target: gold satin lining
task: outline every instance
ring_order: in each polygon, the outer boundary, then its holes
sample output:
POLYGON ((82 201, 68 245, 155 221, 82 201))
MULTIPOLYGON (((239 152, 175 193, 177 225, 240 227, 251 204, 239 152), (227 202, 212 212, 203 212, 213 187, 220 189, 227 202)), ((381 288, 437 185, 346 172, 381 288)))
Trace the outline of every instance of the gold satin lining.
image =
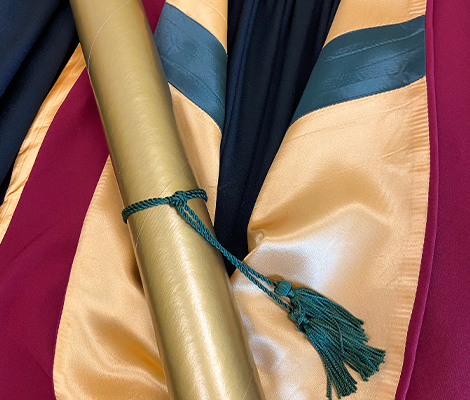
MULTIPOLYGON (((408 326, 416 291, 426 224, 429 174, 429 148, 427 114, 426 79, 422 79, 403 88, 321 109, 300 119, 289 129, 265 181, 255 206, 248 230, 250 253, 246 259, 247 263, 262 273, 272 277, 283 277, 297 284, 311 287, 338 302, 364 321, 371 345, 387 350, 385 363, 368 383, 358 383, 358 391, 351 399, 375 399, 386 400, 394 398, 401 371, 408 326)), ((309 342, 276 304, 255 288, 237 271, 231 279, 266 395, 270 399, 305 398, 321 400, 325 397, 326 375, 319 357, 309 342)))
POLYGON ((333 39, 345 33, 360 29, 404 22, 424 14, 426 9, 426 2, 422 0, 341 0, 339 5, 333 22, 326 40, 325 45, 333 39))
POLYGON ((4 202, 0 206, 0 244, 3 239, 11 220, 22 193, 24 187, 28 179, 43 141, 56 113, 85 67, 85 64, 80 45, 76 49, 57 80, 43 102, 21 146, 14 165, 10 183, 5 196, 4 202))
POLYGON ((220 41, 227 51, 227 32, 228 26, 227 22, 228 10, 228 1, 224 0, 199 0, 196 4, 189 0, 167 0, 168 3, 176 7, 208 30, 220 41))
POLYGON ((144 294, 127 226, 118 218, 123 207, 112 165, 108 158, 85 219, 79 243, 72 267, 57 337, 53 374, 55 392, 57 400, 98 399, 169 399, 162 366, 158 353, 150 312, 144 294))
MULTIPOLYGON (((326 108, 298 120, 289 131, 259 196, 249 228, 251 254, 247 259, 252 266, 271 276, 283 276, 299 284, 309 285, 334 299, 365 320, 365 328, 372 345, 387 349, 386 362, 368 383, 359 382, 359 390, 351 399, 393 399, 400 375, 407 329, 417 283, 426 219, 429 166, 429 153, 425 78, 404 88, 326 108)), ((127 231, 119 216, 122 205, 111 166, 108 161, 87 214, 71 274, 58 335, 54 368, 54 381, 57 399, 168 399, 150 316, 145 300, 127 231)), ((317 353, 280 308, 237 272, 231 279, 267 399, 325 399, 326 374, 317 353)))
POLYGON ((219 166, 219 152, 221 137, 220 130, 212 118, 174 87, 170 85, 171 96, 178 129, 187 156, 192 170, 196 178, 199 187, 205 190, 208 196, 208 200, 206 204, 212 223, 214 222, 215 209, 219 166))

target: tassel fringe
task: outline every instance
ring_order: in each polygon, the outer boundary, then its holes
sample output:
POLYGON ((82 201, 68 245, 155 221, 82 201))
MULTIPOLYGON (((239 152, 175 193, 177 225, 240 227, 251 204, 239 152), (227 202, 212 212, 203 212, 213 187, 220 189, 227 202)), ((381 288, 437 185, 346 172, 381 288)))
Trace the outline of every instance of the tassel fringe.
POLYGON ((367 345, 368 340, 362 327, 363 322, 345 309, 314 290, 302 287, 292 288, 289 282, 281 280, 276 283, 274 291, 277 295, 288 298, 291 306, 289 316, 297 325, 298 330, 306 335, 321 356, 327 375, 327 397, 332 400, 332 385, 334 386, 339 398, 346 396, 357 391, 357 383, 347 369, 346 365, 360 374, 361 378, 365 381, 379 370, 378 365, 384 362, 385 351, 367 345))

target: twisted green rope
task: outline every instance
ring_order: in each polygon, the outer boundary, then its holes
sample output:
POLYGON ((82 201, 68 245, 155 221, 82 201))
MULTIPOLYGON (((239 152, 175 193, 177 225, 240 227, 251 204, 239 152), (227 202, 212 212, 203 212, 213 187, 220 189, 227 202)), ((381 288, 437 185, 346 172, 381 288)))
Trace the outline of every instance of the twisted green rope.
POLYGON ((177 191, 172 196, 161 198, 153 198, 135 203, 125 208, 122 212, 122 217, 125 224, 131 214, 159 205, 166 204, 176 208, 186 221, 202 236, 213 246, 221 252, 223 256, 229 260, 232 264, 252 282, 279 304, 286 309, 291 311, 292 307, 281 299, 280 297, 261 283, 263 282, 270 286, 275 287, 277 283, 254 270, 231 254, 213 235, 210 231, 194 212, 187 204, 188 199, 201 198, 207 201, 207 195, 205 191, 201 189, 195 189, 187 191, 177 191))

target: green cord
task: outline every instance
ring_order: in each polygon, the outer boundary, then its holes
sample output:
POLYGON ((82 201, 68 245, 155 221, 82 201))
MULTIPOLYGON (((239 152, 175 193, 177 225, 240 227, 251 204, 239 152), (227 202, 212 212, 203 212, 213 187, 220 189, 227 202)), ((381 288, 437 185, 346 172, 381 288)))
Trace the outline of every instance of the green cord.
POLYGON ((378 365, 384 362, 385 351, 374 348, 366 344, 368 340, 362 328, 363 322, 354 316, 342 307, 314 290, 302 287, 293 288, 289 282, 284 280, 274 281, 259 273, 238 259, 227 250, 221 244, 187 204, 190 199, 201 198, 207 201, 206 191, 199 189, 186 191, 177 191, 172 196, 161 198, 154 198, 131 204, 122 211, 122 217, 125 223, 131 214, 152 207, 165 204, 175 207, 187 222, 252 282, 275 301, 289 312, 289 316, 297 325, 298 330, 305 334, 319 353, 327 373, 327 397, 332 400, 332 385, 334 385, 339 398, 357 392, 356 382, 347 369, 346 365, 360 374, 362 379, 366 380, 378 370, 378 365), (290 303, 285 302, 281 297, 288 298, 290 303), (266 286, 272 286, 272 290, 266 286))
POLYGON ((238 259, 227 250, 221 244, 212 234, 209 230, 194 212, 187 204, 188 199, 201 198, 207 201, 207 195, 205 191, 201 189, 195 189, 187 191, 177 191, 172 196, 161 198, 153 198, 135 203, 125 208, 122 212, 123 221, 126 223, 129 216, 133 213, 152 207, 164 204, 168 204, 176 208, 183 217, 193 228, 213 246, 221 252, 224 257, 228 259, 231 263, 251 281, 267 294, 280 305, 291 312, 291 306, 285 302, 276 294, 261 283, 261 281, 271 286, 275 287, 276 283, 265 276, 259 273, 238 259))

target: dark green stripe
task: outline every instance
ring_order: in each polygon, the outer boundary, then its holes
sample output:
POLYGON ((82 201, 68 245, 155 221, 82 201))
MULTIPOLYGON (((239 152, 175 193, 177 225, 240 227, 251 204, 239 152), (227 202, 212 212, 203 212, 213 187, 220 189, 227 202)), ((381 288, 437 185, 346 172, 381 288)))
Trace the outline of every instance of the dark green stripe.
POLYGON ((175 7, 166 3, 163 8, 154 36, 157 47, 167 79, 170 83, 209 115, 222 130, 225 111, 225 89, 227 62, 227 56, 223 45, 208 30, 175 7))
POLYGON ((353 31, 338 37, 333 40, 324 47, 313 70, 308 83, 293 118, 292 122, 304 115, 318 109, 338 103, 396 89, 407 85, 419 79, 425 75, 425 20, 423 15, 412 20, 402 23, 353 31))

